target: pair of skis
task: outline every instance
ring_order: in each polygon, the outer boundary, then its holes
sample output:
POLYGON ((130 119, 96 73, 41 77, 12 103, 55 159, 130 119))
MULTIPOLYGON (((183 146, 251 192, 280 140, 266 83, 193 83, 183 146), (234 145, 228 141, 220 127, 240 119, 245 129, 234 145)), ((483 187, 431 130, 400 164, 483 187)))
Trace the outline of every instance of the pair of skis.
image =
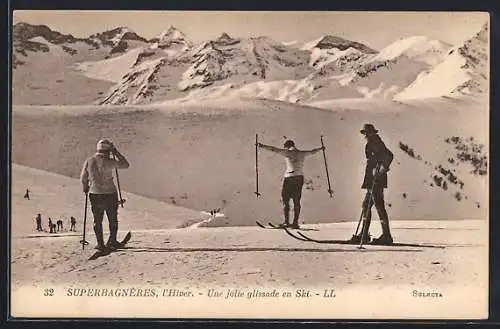
MULTIPOLYGON (((287 234, 294 238, 298 240, 315 242, 321 240, 316 240, 305 235, 300 231, 319 231, 318 229, 310 228, 299 228, 297 229, 291 228, 284 226, 279 226, 275 225, 272 223, 268 223, 268 226, 263 225, 261 222, 257 221, 256 220, 256 224, 260 227, 264 229, 280 229, 284 230, 287 234), (298 234, 292 233, 292 230, 298 234)), ((329 240, 331 244, 332 243, 346 243, 347 245, 347 241, 341 240, 329 240)))
MULTIPOLYGON (((255 163, 256 185, 256 189, 255 193, 257 198, 262 195, 259 191, 259 180, 258 159, 258 134, 256 134, 255 137, 255 163)), ((328 166, 326 156, 325 148, 322 134, 321 137, 321 142, 324 161, 327 180, 328 184, 328 189, 327 191, 332 199, 333 196, 333 191, 331 188, 328 166)))
MULTIPOLYGON (((359 243, 355 243, 349 240, 331 239, 317 239, 309 236, 303 233, 299 230, 295 230, 293 231, 286 227, 279 227, 274 225, 274 228, 280 229, 284 230, 286 234, 297 240, 305 242, 309 242, 321 244, 328 244, 351 245, 356 245, 359 243)), ((433 248, 444 249, 444 246, 425 244, 401 243, 393 243, 385 245, 381 245, 369 244, 370 245, 380 246, 395 247, 404 247, 433 248)), ((267 228, 273 228, 271 227, 264 227, 261 223, 257 222, 260 227, 267 228)), ((301 230, 307 230, 306 228, 301 230)))
MULTIPOLYGON (((256 224, 260 227, 264 229, 283 229, 284 227, 280 225, 276 225, 270 222, 269 221, 268 226, 266 226, 260 222, 256 220, 256 224)), ((312 228, 292 228, 290 229, 305 231, 319 231, 318 229, 312 228)))

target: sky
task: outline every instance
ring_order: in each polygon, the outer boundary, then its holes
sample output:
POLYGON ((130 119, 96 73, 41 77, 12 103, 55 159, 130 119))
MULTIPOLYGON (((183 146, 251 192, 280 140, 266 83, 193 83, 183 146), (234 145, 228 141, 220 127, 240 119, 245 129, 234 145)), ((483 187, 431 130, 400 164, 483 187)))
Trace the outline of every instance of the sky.
POLYGON ((359 42, 378 50, 403 37, 422 35, 456 45, 461 43, 479 31, 483 24, 489 22, 488 13, 472 12, 298 12, 275 12, 183 11, 46 11, 14 11, 13 23, 24 22, 32 24, 43 24, 59 32, 85 38, 92 34, 122 26, 128 27, 147 39, 159 36, 162 31, 173 25, 185 34, 191 41, 198 42, 215 38, 224 32, 234 37, 243 37, 268 36, 278 41, 309 41, 327 34, 334 35, 359 42))

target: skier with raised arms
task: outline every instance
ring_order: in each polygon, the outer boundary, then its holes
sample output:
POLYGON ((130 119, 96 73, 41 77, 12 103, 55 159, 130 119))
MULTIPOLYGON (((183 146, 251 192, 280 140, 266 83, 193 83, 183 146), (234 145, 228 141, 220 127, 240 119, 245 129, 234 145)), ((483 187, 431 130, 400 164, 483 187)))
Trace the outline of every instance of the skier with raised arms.
POLYGON ((326 148, 322 147, 316 148, 312 150, 300 150, 296 148, 294 141, 290 140, 286 140, 284 144, 284 148, 279 148, 261 143, 257 143, 258 147, 278 154, 284 156, 286 161, 286 170, 284 174, 284 178, 281 192, 284 215, 284 222, 281 226, 298 229, 300 224, 298 224, 301 208, 301 203, 302 189, 304 182, 304 176, 303 167, 306 156, 314 154, 326 148), (294 215, 293 222, 290 226, 289 218, 290 206, 290 199, 292 199, 294 204, 294 215))

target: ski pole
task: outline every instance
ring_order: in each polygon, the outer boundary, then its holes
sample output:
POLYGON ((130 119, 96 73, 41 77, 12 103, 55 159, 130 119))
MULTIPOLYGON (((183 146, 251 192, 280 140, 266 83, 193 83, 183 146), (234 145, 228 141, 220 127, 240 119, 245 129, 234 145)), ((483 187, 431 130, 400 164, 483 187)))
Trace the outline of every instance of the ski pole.
MULTIPOLYGON (((120 203, 122 208, 124 207, 123 205, 124 201, 122 197, 122 195, 121 190, 119 177, 118 170, 119 169, 115 168, 115 172, 117 181, 119 196, 120 199, 119 203, 120 203)), ((113 157, 116 161, 116 158, 114 154, 113 153, 113 157)))
POLYGON ((83 234, 83 239, 79 241, 82 245, 82 249, 84 250, 85 249, 85 245, 89 244, 88 243, 85 238, 86 238, 86 226, 87 214, 88 198, 88 194, 86 191, 85 196, 85 206, 84 215, 83 234))
MULTIPOLYGON (((364 202, 363 201, 362 209, 359 220, 357 226, 354 236, 356 236, 358 233, 361 222, 366 211, 364 202)), ((370 191, 368 191, 370 200, 372 197, 372 192, 370 191)))
POLYGON ((321 134, 321 143, 322 147, 323 155, 325 166, 326 173, 328 184, 328 192, 330 195, 330 197, 333 197, 333 191, 332 191, 330 182, 329 173, 327 162, 325 149, 323 140, 323 136, 321 134))
POLYGON ((257 198, 261 195, 259 192, 259 184, 258 165, 258 134, 256 134, 255 137, 255 162, 256 180, 256 191, 253 193, 255 193, 257 198))
MULTIPOLYGON (((358 233, 361 221, 362 221, 363 216, 365 213, 365 206, 364 201, 362 205, 362 210, 360 216, 357 226, 354 236, 356 236, 358 233)), ((372 184, 372 186, 371 190, 368 191, 370 200, 372 197, 372 192, 374 184, 372 184)))
POLYGON ((363 203, 361 212, 358 222, 355 233, 353 236, 357 236, 361 222, 365 211, 364 210, 364 203, 363 203))
MULTIPOLYGON (((362 229, 361 236, 360 244, 358 248, 359 249, 363 249, 363 245, 365 236, 368 234, 368 230, 369 230, 367 223, 368 220, 366 214, 364 215, 363 222, 364 224, 362 229)), ((368 205, 366 206, 366 210, 370 209, 372 205, 372 197, 370 192, 370 196, 368 201, 368 205)))

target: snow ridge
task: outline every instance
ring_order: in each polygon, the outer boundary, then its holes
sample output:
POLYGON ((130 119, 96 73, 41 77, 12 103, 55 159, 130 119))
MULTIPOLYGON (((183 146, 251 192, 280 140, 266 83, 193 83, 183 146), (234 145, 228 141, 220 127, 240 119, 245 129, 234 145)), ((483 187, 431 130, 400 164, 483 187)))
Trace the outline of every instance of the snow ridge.
POLYGON ((487 47, 488 39, 488 27, 485 23, 480 32, 468 40, 461 46, 452 48, 444 59, 430 70, 421 74, 415 81, 404 90, 395 96, 395 100, 442 97, 444 96, 451 97, 463 95, 470 95, 483 94, 488 90, 487 81, 487 75, 488 53, 487 47))

